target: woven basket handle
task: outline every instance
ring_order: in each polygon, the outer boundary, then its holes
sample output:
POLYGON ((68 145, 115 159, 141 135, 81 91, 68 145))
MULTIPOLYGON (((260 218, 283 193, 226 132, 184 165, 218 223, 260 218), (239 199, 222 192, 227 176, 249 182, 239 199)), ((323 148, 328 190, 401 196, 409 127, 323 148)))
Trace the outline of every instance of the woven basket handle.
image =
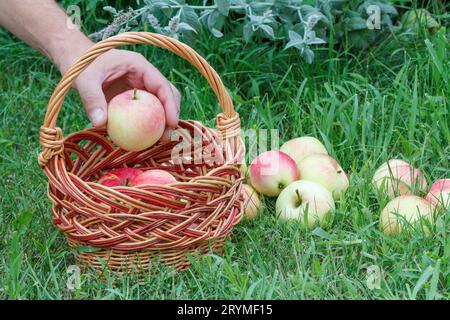
POLYGON ((81 56, 62 78, 53 93, 49 101, 45 118, 44 123, 40 131, 40 143, 43 149, 39 157, 39 162, 43 167, 54 156, 62 153, 63 149, 63 140, 61 128, 56 127, 58 115, 66 95, 70 89, 73 81, 80 74, 100 55, 118 46, 134 44, 147 44, 166 49, 185 59, 200 71, 200 72, 207 80, 218 99, 223 112, 217 116, 218 129, 229 130, 235 131, 240 129, 239 116, 235 111, 230 97, 220 78, 215 70, 209 65, 207 61, 191 48, 175 39, 158 34, 147 32, 127 32, 106 39, 97 43, 81 56))

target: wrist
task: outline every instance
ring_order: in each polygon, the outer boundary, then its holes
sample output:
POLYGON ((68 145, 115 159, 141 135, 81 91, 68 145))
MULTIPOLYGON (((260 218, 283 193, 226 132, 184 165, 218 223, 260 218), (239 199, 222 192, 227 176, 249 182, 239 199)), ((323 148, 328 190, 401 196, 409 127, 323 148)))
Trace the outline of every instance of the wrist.
POLYGON ((50 58, 60 70, 61 74, 65 74, 68 70, 79 57, 91 47, 94 43, 81 32, 78 30, 69 30, 71 31, 65 34, 59 34, 53 37, 50 42, 48 51, 49 51, 50 58))

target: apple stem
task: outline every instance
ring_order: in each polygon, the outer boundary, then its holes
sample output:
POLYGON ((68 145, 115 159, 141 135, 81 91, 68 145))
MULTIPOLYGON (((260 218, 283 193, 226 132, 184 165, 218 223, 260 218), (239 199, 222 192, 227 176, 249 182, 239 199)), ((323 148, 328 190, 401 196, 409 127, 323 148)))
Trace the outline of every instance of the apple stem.
POLYGON ((298 189, 295 190, 295 191, 297 195, 299 203, 299 206, 302 202, 301 197, 298 189))
POLYGON ((131 99, 136 100, 137 100, 137 89, 135 88, 134 87, 133 98, 131 99))

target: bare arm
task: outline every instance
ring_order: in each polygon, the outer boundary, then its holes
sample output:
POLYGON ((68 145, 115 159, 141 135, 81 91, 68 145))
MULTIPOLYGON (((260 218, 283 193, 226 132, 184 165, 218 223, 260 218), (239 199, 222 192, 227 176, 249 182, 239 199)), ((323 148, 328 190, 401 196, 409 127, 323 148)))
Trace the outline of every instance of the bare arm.
MULTIPOLYGON (((107 102, 111 97, 120 92, 134 87, 146 90, 158 96, 165 108, 168 128, 174 128, 178 122, 180 95, 178 91, 162 74, 141 55, 133 52, 122 50, 111 50, 97 59, 75 80, 74 86, 79 92, 86 110, 91 121, 95 126, 103 126, 106 122, 106 110, 107 102)), ((93 44, 83 33, 76 28, 69 28, 68 17, 54 0, 0 0, 0 24, 31 46, 37 49, 53 61, 64 75, 75 60, 93 44)))

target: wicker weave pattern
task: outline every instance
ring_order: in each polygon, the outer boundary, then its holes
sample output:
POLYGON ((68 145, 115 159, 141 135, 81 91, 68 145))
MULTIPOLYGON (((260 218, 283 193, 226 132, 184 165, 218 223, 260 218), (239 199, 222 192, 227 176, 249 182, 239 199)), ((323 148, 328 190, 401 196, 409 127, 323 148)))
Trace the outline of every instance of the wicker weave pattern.
POLYGON ((50 99, 40 139, 43 149, 38 160, 49 180, 48 195, 52 202, 51 211, 55 225, 65 234, 71 246, 87 246, 99 248, 97 252, 79 252, 78 257, 79 261, 99 269, 103 266, 98 257, 107 261, 109 268, 121 271, 133 264, 145 269, 155 259, 182 269, 189 265, 186 254, 195 252, 204 253, 209 248, 220 250, 227 235, 242 216, 242 202, 240 198, 241 176, 239 164, 244 152, 243 145, 239 135, 240 127, 239 116, 234 111, 231 100, 220 78, 204 59, 189 47, 171 38, 156 34, 131 32, 118 35, 98 43, 82 56, 61 80, 50 99), (88 129, 74 133, 63 139, 62 132, 55 124, 65 96, 70 88, 72 82, 96 57, 116 46, 145 43, 168 49, 193 64, 206 78, 219 100, 223 112, 217 116, 217 132, 194 121, 180 121, 179 127, 188 138, 201 136, 202 144, 190 147, 190 154, 183 154, 177 163, 170 154, 179 141, 161 142, 150 148, 139 152, 128 152, 113 145, 104 129, 88 129), (121 167, 135 167, 143 169, 157 168, 170 171, 179 182, 166 186, 149 185, 136 187, 106 187, 96 182, 105 170, 121 167), (206 152, 214 154, 215 160, 189 161, 206 152))

